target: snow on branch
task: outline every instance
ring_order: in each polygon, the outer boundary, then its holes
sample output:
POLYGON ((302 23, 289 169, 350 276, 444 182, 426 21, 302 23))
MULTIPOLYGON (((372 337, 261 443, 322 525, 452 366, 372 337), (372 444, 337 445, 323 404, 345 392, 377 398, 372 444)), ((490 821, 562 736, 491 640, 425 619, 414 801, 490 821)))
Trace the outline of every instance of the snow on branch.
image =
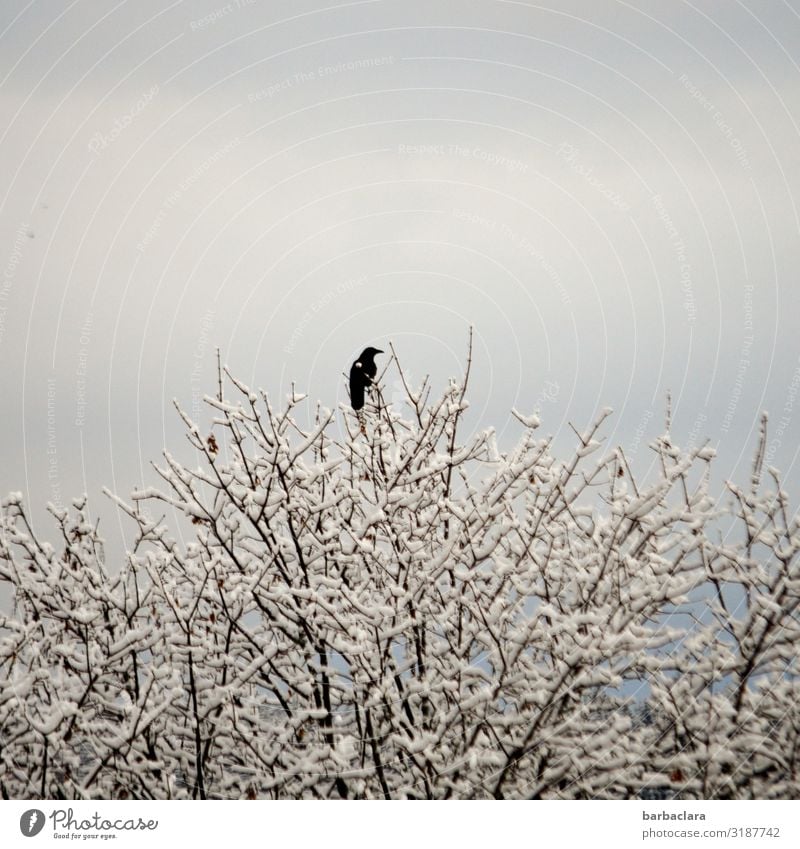
POLYGON ((205 397, 213 424, 209 435, 180 410, 196 465, 170 452, 155 467, 162 484, 114 501, 136 528, 136 544, 122 561, 107 565, 99 529, 88 520, 85 498, 54 514, 59 542, 44 543, 32 530, 20 493, 11 493, 0 505, 0 580, 12 592, 13 608, 0 617, 0 791, 4 798, 648 798, 795 798, 800 790, 799 530, 775 469, 764 475, 765 416, 748 486, 730 486, 727 502, 718 502, 708 494, 711 449, 680 450, 666 434, 650 446, 659 456, 657 479, 636 482, 621 448, 603 443, 604 412, 577 436, 573 456, 556 458, 536 416, 512 411, 524 430, 516 447, 501 454, 493 431, 464 433, 467 376, 432 399, 429 382, 414 390, 392 353, 412 418, 377 399, 362 428, 350 411, 315 410, 309 428, 299 425, 304 395, 295 391, 281 404, 252 391, 220 367, 218 393, 205 397), (164 522, 164 509, 184 517, 191 541, 179 544, 164 522), (738 525, 721 537, 722 519, 738 525))

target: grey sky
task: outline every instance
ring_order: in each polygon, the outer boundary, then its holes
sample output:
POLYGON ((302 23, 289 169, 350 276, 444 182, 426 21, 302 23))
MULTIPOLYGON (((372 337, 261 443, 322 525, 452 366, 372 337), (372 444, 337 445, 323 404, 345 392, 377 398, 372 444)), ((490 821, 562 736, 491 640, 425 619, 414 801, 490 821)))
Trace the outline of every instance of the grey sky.
POLYGON ((568 441, 568 419, 582 424, 606 404, 616 409, 608 440, 624 445, 643 472, 649 462, 646 441, 662 429, 665 393, 672 390, 676 441, 719 440, 721 476, 744 479, 761 409, 772 411, 770 461, 785 470, 796 498, 800 380, 797 314, 800 5, 796 2, 456 2, 208 2, 6 2, 0 8, 0 153, 0 352, 2 356, 1 490, 20 489, 33 506, 87 492, 110 534, 117 516, 99 492, 103 484, 123 494, 153 478, 147 464, 166 446, 178 453, 183 443, 171 400, 175 396, 191 411, 199 394, 215 391, 214 346, 240 378, 277 396, 295 385, 329 407, 347 399, 341 374, 361 347, 393 341, 416 381, 429 371, 437 388, 462 369, 468 325, 477 332, 470 426, 495 425, 507 440, 518 432, 508 409, 541 407, 544 430, 568 441))

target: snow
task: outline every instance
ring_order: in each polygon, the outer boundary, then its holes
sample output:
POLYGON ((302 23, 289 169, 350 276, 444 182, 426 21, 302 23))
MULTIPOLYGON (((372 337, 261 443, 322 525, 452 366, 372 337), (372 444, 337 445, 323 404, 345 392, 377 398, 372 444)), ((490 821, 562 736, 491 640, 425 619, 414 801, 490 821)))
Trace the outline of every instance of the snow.
MULTIPOLYGON (((333 795, 340 779, 351 797, 462 797, 633 798, 681 770, 680 794, 795 798, 800 790, 800 688, 797 667, 800 532, 774 469, 772 490, 762 487, 760 464, 725 506, 708 496, 706 471, 714 450, 683 451, 664 436, 653 443, 660 457, 651 480, 619 479, 620 458, 601 454, 606 409, 578 436, 572 456, 555 457, 548 440, 533 440, 540 417, 511 411, 525 429, 517 445, 501 455, 493 429, 471 434, 458 429, 468 402, 455 381, 412 422, 401 418, 402 403, 372 413, 348 435, 320 405, 305 431, 295 409, 306 397, 294 390, 280 409, 234 380, 234 399, 208 398, 220 451, 208 451, 199 467, 165 451, 162 484, 113 501, 135 528, 137 543, 111 575, 104 569, 97 526, 88 520, 85 495, 53 513, 57 543, 42 541, 26 526, 22 493, 10 493, 0 508, 0 579, 14 594, 14 610, 0 618, 0 774, 11 797, 56 796, 71 798, 313 797, 333 795), (720 540, 715 531, 720 517, 738 522, 739 532, 720 540)), ((208 432, 183 415, 189 435, 207 447, 208 432)))
POLYGON ((527 428, 534 429, 539 427, 541 422, 538 414, 534 413, 526 416, 515 409, 512 409, 512 414, 516 418, 527 428))

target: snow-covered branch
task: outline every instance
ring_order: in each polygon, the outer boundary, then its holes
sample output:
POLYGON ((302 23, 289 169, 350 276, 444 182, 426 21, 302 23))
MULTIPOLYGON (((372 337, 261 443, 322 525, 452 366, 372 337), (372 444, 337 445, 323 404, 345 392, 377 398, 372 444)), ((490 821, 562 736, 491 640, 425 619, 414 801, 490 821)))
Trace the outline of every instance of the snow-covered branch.
POLYGON ((335 413, 320 407, 304 429, 300 394, 278 404, 227 375, 232 397, 207 396, 213 422, 209 434, 180 411, 199 467, 168 453, 156 468, 163 484, 117 502, 136 527, 136 545, 123 562, 106 565, 102 542, 80 499, 71 513, 53 511, 61 541, 51 546, 33 533, 19 495, 9 495, 0 512, 0 578, 13 592, 13 609, 0 618, 0 793, 7 798, 503 797, 634 798, 653 793, 691 798, 795 797, 800 789, 800 689, 797 676, 800 535, 775 469, 767 479, 759 446, 747 489, 731 486, 727 502, 709 496, 710 449, 680 450, 666 434, 650 446, 659 456, 657 479, 636 482, 621 448, 603 445, 604 412, 578 435, 573 456, 556 458, 535 417, 513 411, 522 433, 514 449, 501 454, 492 430, 463 436, 466 379, 430 401, 428 382, 416 390, 400 371, 411 417, 382 402, 366 414, 364 429, 343 406, 344 427, 334 432, 335 413), (194 538, 182 545, 146 505, 183 514, 194 538))

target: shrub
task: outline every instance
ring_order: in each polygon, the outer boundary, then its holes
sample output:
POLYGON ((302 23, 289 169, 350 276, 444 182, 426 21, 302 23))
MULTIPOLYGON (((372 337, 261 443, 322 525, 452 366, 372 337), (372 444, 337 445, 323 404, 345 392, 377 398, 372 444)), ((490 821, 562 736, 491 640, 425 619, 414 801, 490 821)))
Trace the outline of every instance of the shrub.
POLYGON ((748 488, 729 487, 725 505, 709 496, 710 449, 680 450, 666 434, 657 440, 658 477, 645 485, 634 480, 622 449, 604 450, 599 437, 607 410, 578 438, 575 453, 564 462, 552 455, 550 440, 536 436, 537 418, 516 413, 522 433, 514 450, 501 453, 492 430, 460 436, 469 373, 431 402, 428 383, 414 390, 399 369, 409 415, 385 405, 379 393, 363 427, 343 408, 336 430, 333 412, 318 406, 308 428, 298 423, 305 401, 295 394, 279 407, 226 374, 232 395, 206 398, 215 418, 208 437, 181 411, 200 464, 193 468, 167 453, 158 471, 164 485, 116 502, 136 525, 136 545, 112 572, 105 567, 101 538, 81 498, 70 514, 52 508, 61 540, 52 546, 34 534, 19 494, 4 499, 0 524, 0 579, 13 590, 13 610, 0 621, 0 788, 5 798, 364 798, 640 798, 649 794, 687 798, 795 798, 799 790, 800 713, 797 668, 800 534, 775 471, 762 471, 765 421, 748 488), (166 504, 187 517, 192 539, 184 543, 156 518, 166 504))

